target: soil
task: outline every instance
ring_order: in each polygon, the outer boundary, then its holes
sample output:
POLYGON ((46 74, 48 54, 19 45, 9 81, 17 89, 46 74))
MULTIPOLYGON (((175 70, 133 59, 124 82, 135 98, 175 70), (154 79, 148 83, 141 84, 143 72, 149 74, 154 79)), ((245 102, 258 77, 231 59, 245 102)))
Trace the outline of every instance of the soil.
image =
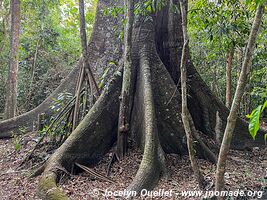
MULTIPOLYGON (((28 135, 21 138, 15 138, 7 140, 0 140, 0 199, 3 200, 23 199, 30 200, 35 200, 39 199, 37 193, 37 186, 39 177, 33 178, 28 178, 35 168, 39 166, 41 162, 48 158, 47 154, 37 151, 36 155, 22 167, 18 167, 36 142, 33 135, 28 135)), ((132 180, 137 170, 142 158, 142 154, 139 150, 132 148, 128 156, 122 162, 115 162, 112 166, 108 177, 113 180, 115 184, 98 179, 85 172, 75 175, 66 175, 61 178, 59 185, 70 198, 76 200, 87 199, 124 199, 121 197, 110 194, 115 191, 124 191, 132 180)), ((267 148, 258 148, 256 147, 249 151, 231 151, 227 165, 227 172, 225 176, 226 184, 226 189, 233 191, 237 190, 252 191, 262 191, 264 187, 267 187, 266 173, 267 167, 267 148)), ((194 179, 189 160, 187 156, 172 155, 167 155, 167 164, 169 175, 161 179, 158 185, 153 191, 166 192, 171 192, 171 196, 166 193, 162 196, 153 199, 202 199, 199 197, 182 197, 181 194, 175 198, 175 193, 185 191, 190 191, 199 190, 194 179)), ((216 166, 205 160, 199 159, 199 164, 207 182, 206 190, 214 190, 214 175, 216 166)), ((106 175, 107 168, 112 156, 112 152, 110 152, 92 169, 96 172, 102 175, 106 175)), ((257 195, 254 197, 238 197, 234 199, 257 199, 257 195)), ((139 199, 152 199, 151 197, 139 197, 139 199)))

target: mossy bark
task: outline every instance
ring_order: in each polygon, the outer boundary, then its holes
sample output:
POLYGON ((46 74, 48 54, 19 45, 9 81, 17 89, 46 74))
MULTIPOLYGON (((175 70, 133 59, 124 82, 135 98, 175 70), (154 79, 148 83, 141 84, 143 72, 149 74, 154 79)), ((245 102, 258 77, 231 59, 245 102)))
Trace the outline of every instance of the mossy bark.
POLYGON ((52 172, 48 173, 45 173, 47 174, 43 175, 40 181, 39 188, 38 187, 39 195, 42 199, 48 199, 67 200, 68 198, 64 193, 64 192, 57 187, 56 182, 57 177, 56 173, 52 172))

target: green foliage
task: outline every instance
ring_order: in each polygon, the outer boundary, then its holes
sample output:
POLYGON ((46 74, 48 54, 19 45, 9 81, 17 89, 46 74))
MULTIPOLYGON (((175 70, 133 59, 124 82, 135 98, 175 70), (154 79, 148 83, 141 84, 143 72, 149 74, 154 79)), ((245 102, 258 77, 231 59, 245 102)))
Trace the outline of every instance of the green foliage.
POLYGON ((13 139, 12 137, 12 142, 14 146, 16 151, 20 151, 22 147, 22 142, 21 144, 22 139, 21 136, 14 134, 13 139))
MULTIPOLYGON (((69 0, 63 1, 23 0, 21 3, 21 29, 20 33, 19 66, 18 89, 18 106, 21 113, 29 110, 35 107, 39 104, 59 85, 61 80, 67 75, 80 56, 81 52, 79 25, 79 21, 78 2, 69 0)), ((4 0, 3 9, 0 9, 0 112, 3 112, 4 107, 5 81, 6 83, 8 64, 9 40, 10 25, 8 20, 2 21, 9 11, 9 0, 4 0), (6 40, 3 40, 4 32, 6 32, 6 40), (1 51, 2 45, 4 49, 1 51)), ((86 9, 85 11, 87 34, 90 35, 92 30, 96 8, 97 0, 85 0, 86 9)))
POLYGON ((103 15, 106 16, 108 15, 114 18, 116 18, 122 14, 124 14, 126 9, 124 6, 119 6, 121 7, 110 7, 103 10, 103 15))
POLYGON ((233 45, 242 47, 246 44, 246 40, 248 36, 250 28, 248 22, 252 14, 251 11, 246 8, 246 6, 238 1, 223 1, 222 4, 218 5, 215 3, 204 0, 200 0, 191 4, 192 8, 190 9, 189 16, 189 21, 191 33, 197 34, 199 29, 201 29, 201 34, 206 37, 206 42, 216 43, 220 44, 220 48, 228 48, 233 45))
MULTIPOLYGON (((267 106, 267 99, 264 104, 260 105, 255 109, 253 110, 251 114, 246 115, 246 117, 250 119, 249 124, 249 131, 253 139, 255 140, 255 138, 259 130, 260 126, 260 117, 262 113, 267 106)), ((266 142, 267 135, 266 133, 264 137, 264 138, 266 142)))
POLYGON ((5 91, 5 84, 7 73, 7 71, 5 67, 4 67, 7 62, 8 62, 8 58, 9 48, 7 47, 9 43, 8 39, 9 35, 9 28, 8 30, 9 22, 9 0, 3 0, 2 3, 2 9, 0 9, 0 112, 4 109, 5 101, 5 95, 4 97, 5 91))
POLYGON ((73 97, 74 96, 70 93, 64 92, 66 93, 60 93, 57 98, 53 99, 53 101, 50 107, 53 111, 56 114, 61 111, 61 110, 73 97))
MULTIPOLYGON (((148 16, 153 13, 160 10, 166 5, 167 5, 167 0, 157 0, 159 1, 151 0, 145 0, 147 1, 143 1, 135 3, 134 13, 136 17, 143 16, 148 16)), ((109 15, 115 18, 116 18, 120 15, 121 15, 125 14, 126 10, 126 7, 124 6, 116 6, 118 7, 114 7, 106 8, 103 12, 104 15, 109 15)))
POLYGON ((247 0, 245 1, 247 5, 252 4, 250 3, 255 3, 256 5, 257 6, 264 3, 265 0, 247 0))
MULTIPOLYGON (((188 19, 189 23, 190 47, 192 59, 195 65, 205 81, 211 88, 214 93, 223 101, 225 101, 226 75, 226 58, 228 50, 234 47, 234 55, 232 67, 232 96, 234 93, 237 81, 239 77, 246 45, 255 11, 255 3, 247 4, 243 1, 225 0, 218 4, 217 1, 201 0, 189 1, 189 8, 188 19)), ((262 100, 262 96, 267 84, 267 62, 266 58, 267 54, 266 48, 267 38, 267 22, 266 15, 263 19, 262 27, 259 33, 253 59, 249 83, 246 89, 247 93, 245 94, 241 105, 240 114, 244 116, 247 113, 251 112, 251 109, 257 107, 262 100)))
POLYGON ((52 143, 54 145, 60 145, 67 137, 71 131, 72 129, 72 124, 73 123, 69 122, 69 118, 72 112, 73 111, 69 110, 72 106, 73 99, 73 95, 69 93, 62 93, 55 99, 53 99, 52 105, 49 107, 53 110, 54 114, 50 119, 44 122, 42 130, 39 130, 39 136, 36 141, 38 142, 44 138, 45 137, 47 137, 48 141, 52 143))

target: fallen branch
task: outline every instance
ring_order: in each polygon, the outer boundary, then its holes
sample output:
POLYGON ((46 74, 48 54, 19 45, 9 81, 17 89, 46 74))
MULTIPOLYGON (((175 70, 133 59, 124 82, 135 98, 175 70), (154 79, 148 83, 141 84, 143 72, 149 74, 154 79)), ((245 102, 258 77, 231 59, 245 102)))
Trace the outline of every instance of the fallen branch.
POLYGON ((115 182, 109 178, 105 176, 95 172, 91 169, 83 165, 76 163, 74 164, 76 165, 88 173, 96 178, 97 178, 101 180, 108 181, 106 182, 115 183, 113 184, 117 183, 115 182))
POLYGON ((80 94, 82 85, 84 81, 84 66, 82 66, 80 73, 76 91, 76 97, 74 109, 73 118, 72 126, 72 130, 73 132, 76 127, 78 122, 79 115, 80 101, 80 94))

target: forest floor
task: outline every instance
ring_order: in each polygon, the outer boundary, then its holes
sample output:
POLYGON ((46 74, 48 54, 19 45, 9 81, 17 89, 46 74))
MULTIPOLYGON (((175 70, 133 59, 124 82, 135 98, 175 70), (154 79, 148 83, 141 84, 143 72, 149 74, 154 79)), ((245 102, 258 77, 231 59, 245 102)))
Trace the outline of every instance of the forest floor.
MULTIPOLYGON (((28 178, 37 162, 28 162, 26 167, 19 169, 17 168, 34 144, 29 134, 21 140, 24 143, 19 151, 15 149, 15 139, 4 140, 0 140, 0 200, 34 199, 38 199, 37 192, 37 185, 39 178, 28 178)), ((124 161, 119 162, 115 162, 112 166, 110 173, 109 178, 113 180, 115 184, 96 179, 84 172, 78 175, 74 175, 63 177, 60 181, 59 185, 71 199, 77 200, 84 199, 88 200, 93 199, 116 199, 116 196, 107 196, 116 191, 123 191, 132 180, 136 172, 141 161, 142 155, 137 149, 132 149, 124 161)), ((267 187, 267 180, 263 178, 266 176, 267 158, 267 148, 262 149, 256 148, 250 151, 231 151, 227 165, 226 182, 226 189, 233 191, 237 190, 252 191, 262 191, 263 187, 267 187)), ((172 190, 172 192, 193 191, 198 190, 196 182, 194 180, 189 160, 187 156, 167 155, 167 164, 169 171, 169 178, 163 178, 154 190, 155 191, 163 190, 168 191, 172 190)), ((216 166, 204 160, 199 159, 201 170, 204 174, 206 179, 209 183, 206 188, 208 191, 214 189, 214 175, 216 166)), ((92 170, 105 176, 112 153, 108 152, 102 161, 97 164, 92 170)), ((152 199, 200 199, 196 197, 187 198, 180 196, 175 198, 173 194, 170 198, 166 196, 152 199)), ((254 198, 237 198, 240 199, 257 199, 257 193, 254 198)), ((39 158, 47 156, 39 152, 39 158)))

